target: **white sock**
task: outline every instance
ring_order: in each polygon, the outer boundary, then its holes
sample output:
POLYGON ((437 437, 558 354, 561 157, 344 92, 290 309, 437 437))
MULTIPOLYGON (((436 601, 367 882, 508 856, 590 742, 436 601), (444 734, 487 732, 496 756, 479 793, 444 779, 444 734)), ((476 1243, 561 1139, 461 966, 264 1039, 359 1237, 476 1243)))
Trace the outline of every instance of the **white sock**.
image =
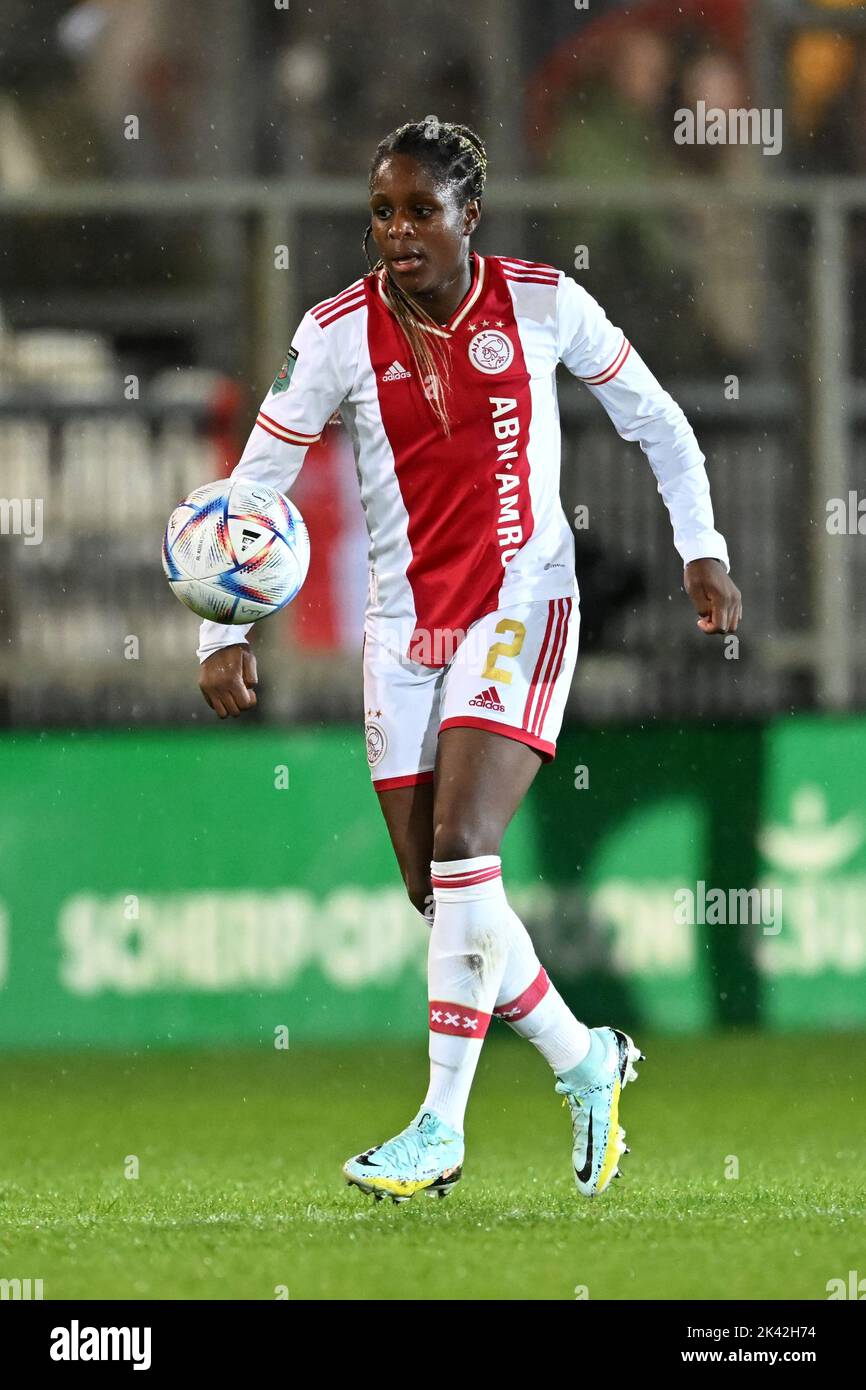
POLYGON ((499 991, 508 948, 507 906, 501 876, 501 862, 499 856, 480 856, 468 859, 431 863, 431 877, 436 905, 428 952, 428 971, 430 1084, 422 1109, 432 1109, 452 1128, 462 1133, 466 1106, 484 1038, 499 991))
POLYGON ((497 1016, 505 1019, 516 1033, 532 1042, 556 1073, 567 1071, 582 1061, 589 1052, 590 1036, 588 1028, 577 1020, 549 979, 538 959, 529 934, 517 914, 507 905, 508 954, 494 1010, 497 1016))

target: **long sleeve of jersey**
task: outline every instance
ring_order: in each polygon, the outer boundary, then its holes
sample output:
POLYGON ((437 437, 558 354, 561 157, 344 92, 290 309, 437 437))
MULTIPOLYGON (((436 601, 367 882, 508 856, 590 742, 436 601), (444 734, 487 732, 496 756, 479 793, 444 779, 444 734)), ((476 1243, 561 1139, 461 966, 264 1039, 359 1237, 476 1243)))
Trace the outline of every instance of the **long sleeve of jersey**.
POLYGON ((621 332, 610 323, 599 303, 570 277, 563 277, 559 288, 557 306, 559 359, 601 402, 621 438, 639 442, 650 463, 672 523, 675 546, 684 563, 703 557, 716 558, 730 569, 725 539, 715 528, 704 457, 694 433, 681 408, 663 388, 621 332))
MULTIPOLYGON (((261 405, 254 425, 240 459, 231 474, 232 479, 250 480, 286 492, 297 477, 308 449, 318 441, 329 417, 347 395, 347 387, 326 345, 324 330, 310 313, 306 313, 298 328, 282 370, 261 405)), ((251 625, 228 625, 206 620, 201 623, 198 652, 200 662, 224 647, 244 642, 251 625)))

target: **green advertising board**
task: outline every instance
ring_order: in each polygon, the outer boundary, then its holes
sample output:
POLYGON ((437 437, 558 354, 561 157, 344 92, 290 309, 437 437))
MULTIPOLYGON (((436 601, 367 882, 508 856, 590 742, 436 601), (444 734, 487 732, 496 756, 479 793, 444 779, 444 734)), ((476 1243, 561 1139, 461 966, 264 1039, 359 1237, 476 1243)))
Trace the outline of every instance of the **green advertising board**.
MULTIPOLYGON (((218 727, 205 732, 61 733, 0 739, 0 1047, 154 1046, 271 1040, 284 1030, 292 1042, 424 1034, 428 926, 405 898, 355 729, 279 732, 218 727)), ((540 957, 571 1004, 589 1023, 614 1022, 679 1033, 726 1025, 850 1027, 866 1020, 866 725, 858 721, 791 720, 767 727, 571 730, 562 736, 557 762, 543 771, 508 833, 502 859, 508 896, 532 932, 540 957)))
POLYGON ((765 995, 764 1014, 769 1024, 786 1026, 796 1019, 803 1027, 860 1026, 866 1016, 866 722, 857 720, 829 721, 802 718, 775 725, 767 734, 764 815, 759 833, 759 879, 780 893, 783 904, 783 930, 760 941, 758 959, 765 995))

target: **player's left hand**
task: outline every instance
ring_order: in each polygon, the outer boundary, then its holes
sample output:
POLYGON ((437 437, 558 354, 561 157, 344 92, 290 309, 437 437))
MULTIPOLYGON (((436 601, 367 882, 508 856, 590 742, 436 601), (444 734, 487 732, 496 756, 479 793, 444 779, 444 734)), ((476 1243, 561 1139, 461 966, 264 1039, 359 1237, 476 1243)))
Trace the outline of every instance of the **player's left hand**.
POLYGON ((699 614, 697 625, 706 634, 735 632, 742 614, 742 595, 719 560, 708 558, 700 558, 688 563, 684 570, 684 588, 699 614))

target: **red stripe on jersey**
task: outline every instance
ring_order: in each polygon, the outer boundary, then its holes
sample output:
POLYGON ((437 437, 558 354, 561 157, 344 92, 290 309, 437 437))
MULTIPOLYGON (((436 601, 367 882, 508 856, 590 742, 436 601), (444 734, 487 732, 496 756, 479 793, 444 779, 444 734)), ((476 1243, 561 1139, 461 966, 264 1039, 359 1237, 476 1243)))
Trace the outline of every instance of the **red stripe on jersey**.
POLYGON ((363 289, 364 281, 362 277, 335 296, 317 303, 310 311, 313 316, 317 318, 323 313, 327 313, 345 301, 347 297, 355 295, 358 291, 363 289))
POLYGON ((471 1006, 466 1006, 446 1001, 430 1000, 428 1010, 429 1029, 434 1032, 479 1039, 484 1039, 491 1020, 491 1014, 478 1010, 471 1006))
POLYGON ((549 681, 546 694, 544 698, 536 731, 540 733, 546 719, 555 685, 562 668, 568 633, 568 629, 572 603, 571 598, 565 601, 564 619, 562 625, 560 643, 553 671, 549 681))
POLYGON ((532 983, 518 996, 508 1003, 494 1008, 494 1015, 502 1018, 509 1022, 513 1022, 524 1017, 533 1010, 549 990, 550 982, 543 965, 532 983))
POLYGON ((560 646, 563 622, 565 614, 563 599, 556 599, 556 619, 554 632, 552 640, 548 647, 547 658, 542 678, 537 693, 534 711, 531 717, 530 726, 530 731, 536 734, 540 734, 541 728, 540 714, 545 702, 546 696, 560 646))
POLYGON ((544 277, 540 275, 523 274, 519 275, 504 271, 503 273, 506 280, 512 283, 525 283, 542 284, 554 286, 558 283, 558 279, 553 277, 544 277))
POLYGON ((518 331, 511 291, 495 259, 486 263, 480 296, 451 336, 435 340, 449 359, 450 385, 447 398, 452 434, 446 438, 411 360, 409 378, 382 382, 391 363, 404 359, 408 345, 400 325, 373 285, 367 285, 369 355, 377 383, 379 408, 407 518, 407 537, 412 556, 405 571, 415 607, 416 627, 408 648, 420 665, 438 666, 450 634, 465 632, 473 622, 496 608, 508 560, 530 539, 534 528, 527 451, 532 408, 529 376, 518 331))
POLYGON ((549 619, 545 634, 545 638, 533 678, 524 715, 524 724, 527 729, 534 730, 540 705, 542 701, 559 634, 561 615, 561 600, 551 600, 552 618, 552 625, 549 619))
POLYGON ((431 883, 434 888, 447 889, 463 888, 490 881, 497 878, 501 878, 501 866, 489 866, 485 869, 445 876, 431 874, 431 883))
POLYGON ((321 437, 321 431, 313 434, 307 434, 285 425, 269 416, 264 411, 260 410, 257 417, 257 423, 265 422, 272 427, 272 431, 276 430, 288 435, 292 435, 295 442, 301 442, 309 444, 315 443, 321 437))
POLYGON ((631 349, 630 343, 624 338, 621 346, 611 364, 605 369, 594 376, 580 379, 587 385, 602 385, 618 373, 628 356, 631 349))
POLYGON ((450 728, 466 727, 471 728, 480 728, 524 744, 533 748, 540 753, 545 761, 550 761, 554 758, 556 749, 554 743, 524 729, 482 717, 464 715, 447 718, 439 726, 440 733, 450 728))
POLYGON ((541 672, 548 650, 555 613, 555 600, 550 600, 548 606, 548 613, 547 624, 536 664, 530 684, 523 715, 522 727, 528 730, 529 724, 530 711, 541 672))
POLYGON ((313 443, 317 442, 320 436, 313 437, 298 435, 281 427, 275 428, 264 422, 262 418, 258 417, 255 423, 260 428, 284 443, 296 445, 300 447, 308 447, 313 443))
POLYGON ((534 262, 518 258, 504 257, 495 257, 505 269, 510 269, 540 271, 547 271, 552 272, 558 277, 562 272, 555 267, 547 263, 534 262))
POLYGON ((364 305, 365 299, 362 291, 358 297, 348 301, 327 314, 320 315, 317 319, 322 329, 343 317, 347 314, 353 312, 364 305))
POLYGON ((497 258, 504 274, 511 276, 523 276, 540 277, 548 280, 557 281, 562 277, 562 272, 554 267, 526 262, 512 262, 497 258))
POLYGON ((432 782, 434 777, 434 771, 429 771, 387 778, 373 779, 373 786, 377 793, 397 788, 419 785, 432 782))

